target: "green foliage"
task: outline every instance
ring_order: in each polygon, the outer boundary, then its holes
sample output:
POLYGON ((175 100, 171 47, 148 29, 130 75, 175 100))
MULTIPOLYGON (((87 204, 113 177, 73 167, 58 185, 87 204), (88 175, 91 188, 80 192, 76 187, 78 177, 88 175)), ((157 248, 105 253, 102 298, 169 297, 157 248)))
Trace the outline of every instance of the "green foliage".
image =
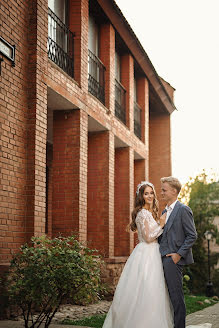
POLYGON ((62 324, 69 325, 76 325, 93 327, 98 328, 102 328, 106 316, 105 314, 103 315, 96 315, 79 320, 73 320, 65 319, 62 323, 62 324))
POLYGON ((205 296, 197 296, 185 295, 186 311, 186 313, 187 315, 193 313, 197 311, 199 311, 205 308, 213 305, 217 303, 218 302, 213 299, 214 298, 210 298, 205 296), (210 301, 210 303, 206 303, 203 301, 208 300, 210 301))
POLYGON ((190 290, 188 286, 188 282, 190 281, 190 276, 187 274, 186 273, 183 277, 183 287, 184 295, 186 295, 190 294, 190 290))
MULTIPOLYGON (((193 212, 196 227, 198 235, 198 238, 193 247, 193 252, 195 263, 191 267, 190 265, 191 288, 194 293, 205 293, 206 285, 208 278, 207 250, 204 234, 207 230, 212 231, 214 239, 218 241, 218 231, 216 226, 213 222, 214 217, 219 215, 219 206, 218 202, 219 196, 219 183, 212 179, 210 180, 204 171, 199 175, 193 179, 192 179, 184 186, 180 195, 181 200, 187 203, 191 208, 193 212)), ((213 271, 216 264, 219 258, 219 254, 211 254, 211 270, 213 271)))
POLYGON ((25 245, 20 248, 20 251, 12 260, 7 282, 7 286, 10 302, 20 307, 22 310, 26 328, 38 327, 40 322, 46 322, 44 327, 48 327, 52 319, 62 302, 67 299, 78 300, 80 294, 90 295, 90 299, 98 298, 101 291, 101 286, 100 275, 102 262, 99 256, 94 255, 95 251, 88 248, 82 244, 73 236, 50 239, 45 236, 35 237, 31 239, 31 245, 25 245), (32 316, 37 309, 37 316, 32 316))
POLYGON ((7 317, 7 310, 9 307, 9 302, 6 287, 6 272, 1 272, 0 281, 0 305, 1 303, 0 310, 0 319, 6 319, 7 317))
POLYGON ((219 269, 215 269, 213 272, 212 276, 212 280, 214 288, 214 292, 216 296, 217 294, 219 297, 219 269))

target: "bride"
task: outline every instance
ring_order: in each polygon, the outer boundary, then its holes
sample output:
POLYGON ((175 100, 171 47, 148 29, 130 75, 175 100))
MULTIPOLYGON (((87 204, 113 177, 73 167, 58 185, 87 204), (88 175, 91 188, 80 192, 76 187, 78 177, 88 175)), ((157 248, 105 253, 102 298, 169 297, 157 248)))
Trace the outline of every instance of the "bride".
MULTIPOLYGON (((159 250, 159 246, 157 239, 162 233, 166 218, 166 213, 159 218, 158 215, 158 202, 153 184, 145 181, 145 185, 139 184, 137 189, 135 201, 135 207, 132 213, 132 222, 130 226, 132 231, 137 230, 139 242, 131 254, 126 263, 117 286, 112 303, 104 323, 103 328, 173 328, 173 311, 165 281, 161 257, 159 250)), ((186 328, 211 328, 210 324, 190 326, 186 328)))

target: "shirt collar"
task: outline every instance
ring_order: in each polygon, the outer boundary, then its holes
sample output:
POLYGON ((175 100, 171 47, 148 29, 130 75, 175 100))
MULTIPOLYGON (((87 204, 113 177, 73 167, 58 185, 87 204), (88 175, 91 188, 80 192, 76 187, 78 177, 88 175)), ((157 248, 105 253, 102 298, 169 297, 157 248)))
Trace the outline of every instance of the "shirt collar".
POLYGON ((179 200, 174 201, 171 205, 168 206, 167 204, 166 209, 167 210, 171 210, 171 212, 174 208, 176 204, 176 202, 179 200))

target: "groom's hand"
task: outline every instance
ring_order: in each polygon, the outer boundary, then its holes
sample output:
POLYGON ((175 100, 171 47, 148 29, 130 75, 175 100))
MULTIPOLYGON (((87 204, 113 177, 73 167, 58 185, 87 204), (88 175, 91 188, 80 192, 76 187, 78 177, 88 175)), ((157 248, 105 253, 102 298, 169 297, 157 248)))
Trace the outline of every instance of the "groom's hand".
POLYGON ((181 257, 178 253, 171 253, 166 255, 167 257, 171 256, 174 263, 176 264, 180 261, 181 257))

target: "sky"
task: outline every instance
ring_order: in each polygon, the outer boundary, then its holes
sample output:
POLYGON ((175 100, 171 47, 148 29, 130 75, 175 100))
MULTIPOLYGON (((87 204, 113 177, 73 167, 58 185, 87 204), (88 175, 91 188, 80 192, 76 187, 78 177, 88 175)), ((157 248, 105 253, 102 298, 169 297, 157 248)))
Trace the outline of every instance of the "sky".
POLYGON ((174 100, 177 110, 172 113, 171 118, 172 156, 172 174, 180 179, 182 183, 188 182, 189 177, 194 177, 205 169, 209 176, 213 173, 219 174, 219 53, 219 0, 116 0, 117 4, 150 58, 158 74, 171 84, 176 89, 174 100))

